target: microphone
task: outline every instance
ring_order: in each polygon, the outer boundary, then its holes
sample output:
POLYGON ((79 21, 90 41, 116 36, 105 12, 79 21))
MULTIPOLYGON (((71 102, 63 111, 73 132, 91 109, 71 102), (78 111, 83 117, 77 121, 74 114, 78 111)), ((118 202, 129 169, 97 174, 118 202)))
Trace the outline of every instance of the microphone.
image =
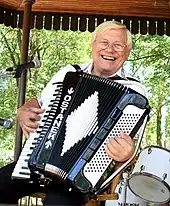
POLYGON ((34 60, 30 62, 18 65, 14 67, 7 68, 5 72, 4 71, 5 76, 7 72, 8 73, 11 72, 11 73, 15 72, 14 77, 15 78, 16 78, 20 77, 23 71, 29 68, 39 68, 41 66, 40 62, 41 61, 37 59, 35 60, 34 60))
POLYGON ((0 118, 0 126, 2 126, 6 129, 11 129, 13 125, 11 120, 7 119, 4 119, 0 118))

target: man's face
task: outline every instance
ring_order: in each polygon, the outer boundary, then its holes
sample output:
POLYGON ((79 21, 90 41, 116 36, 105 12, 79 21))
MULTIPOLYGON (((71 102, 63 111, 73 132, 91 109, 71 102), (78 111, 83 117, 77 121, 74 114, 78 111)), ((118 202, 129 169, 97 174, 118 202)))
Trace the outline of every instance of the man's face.
POLYGON ((130 49, 127 46, 127 37, 125 29, 111 29, 97 34, 96 38, 92 44, 92 56, 94 64, 93 74, 99 75, 100 76, 107 77, 114 74, 115 73, 121 68, 123 64, 127 59, 130 53, 130 49))

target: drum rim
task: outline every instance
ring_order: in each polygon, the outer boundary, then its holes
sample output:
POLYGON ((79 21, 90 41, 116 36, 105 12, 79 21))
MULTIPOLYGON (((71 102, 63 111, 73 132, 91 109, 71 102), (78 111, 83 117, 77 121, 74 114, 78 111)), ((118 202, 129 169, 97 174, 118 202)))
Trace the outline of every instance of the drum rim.
POLYGON ((162 183, 163 183, 163 184, 169 191, 169 195, 170 193, 170 185, 168 184, 163 180, 155 175, 154 175, 144 172, 140 173, 142 172, 135 172, 134 174, 130 174, 132 175, 128 178, 127 182, 128 186, 132 193, 133 193, 140 198, 146 201, 151 203, 162 204, 169 202, 170 198, 170 195, 169 198, 167 200, 162 202, 150 201, 142 197, 141 197, 132 190, 130 184, 129 185, 129 180, 132 179, 133 176, 137 176, 141 175, 143 176, 147 176, 151 177, 150 176, 162 183))
POLYGON ((155 148, 167 151, 169 154, 170 152, 170 150, 166 148, 160 146, 154 145, 151 145, 144 147, 139 154, 140 157, 140 153, 145 150, 151 148, 155 148))

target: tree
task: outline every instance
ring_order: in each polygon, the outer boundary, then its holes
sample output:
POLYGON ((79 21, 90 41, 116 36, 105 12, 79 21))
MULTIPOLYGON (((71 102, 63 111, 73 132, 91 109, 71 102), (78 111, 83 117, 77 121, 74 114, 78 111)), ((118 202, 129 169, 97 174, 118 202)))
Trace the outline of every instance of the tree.
MULTIPOLYGON (((132 73, 138 77, 141 81, 145 83, 149 91, 149 99, 152 109, 150 122, 148 123, 147 132, 147 139, 146 144, 154 144, 162 146, 162 135, 161 126, 163 122, 162 119, 162 108, 166 106, 169 111, 170 103, 169 93, 170 79, 170 65, 169 61, 170 53, 169 48, 170 42, 170 38, 166 36, 153 36, 145 35, 147 36, 138 35, 134 35, 134 49, 131 56, 130 61, 130 69, 132 73)), ((169 131, 166 127, 167 143, 169 145, 169 131)), ((169 121, 168 115, 166 121, 169 121)))

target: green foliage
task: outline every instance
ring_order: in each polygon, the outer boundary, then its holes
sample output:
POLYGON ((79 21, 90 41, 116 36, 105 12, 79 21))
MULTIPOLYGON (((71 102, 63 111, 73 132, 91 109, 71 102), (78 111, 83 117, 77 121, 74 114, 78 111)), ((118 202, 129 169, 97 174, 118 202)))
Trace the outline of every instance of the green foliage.
POLYGON ((90 59, 90 33, 88 32, 80 33, 82 32, 62 31, 52 31, 40 30, 42 31, 33 30, 31 34, 32 45, 36 43, 36 45, 30 49, 35 48, 37 51, 31 50, 31 54, 35 54, 31 57, 34 58, 36 53, 39 59, 40 59, 42 64, 40 70, 32 70, 30 74, 29 79, 27 91, 27 97, 35 96, 40 93, 40 91, 44 88, 46 84, 55 73, 62 67, 68 64, 82 63, 90 59))
POLYGON ((170 61, 169 63, 170 56, 170 52, 169 48, 170 44, 170 38, 166 36, 154 36, 144 35, 146 36, 139 35, 135 35, 133 39, 134 43, 134 48, 131 55, 129 59, 130 63, 129 64, 131 73, 137 77, 147 86, 149 94, 149 101, 152 108, 152 111, 150 116, 150 120, 147 126, 147 130, 146 140, 145 144, 147 145, 154 144, 164 146, 162 142, 162 136, 163 136, 161 128, 165 123, 166 138, 166 142, 168 146, 170 143, 170 135, 167 122, 169 118, 166 112, 166 120, 161 116, 165 114, 161 111, 166 108, 168 111, 170 107, 170 89, 169 91, 170 83, 170 61))

